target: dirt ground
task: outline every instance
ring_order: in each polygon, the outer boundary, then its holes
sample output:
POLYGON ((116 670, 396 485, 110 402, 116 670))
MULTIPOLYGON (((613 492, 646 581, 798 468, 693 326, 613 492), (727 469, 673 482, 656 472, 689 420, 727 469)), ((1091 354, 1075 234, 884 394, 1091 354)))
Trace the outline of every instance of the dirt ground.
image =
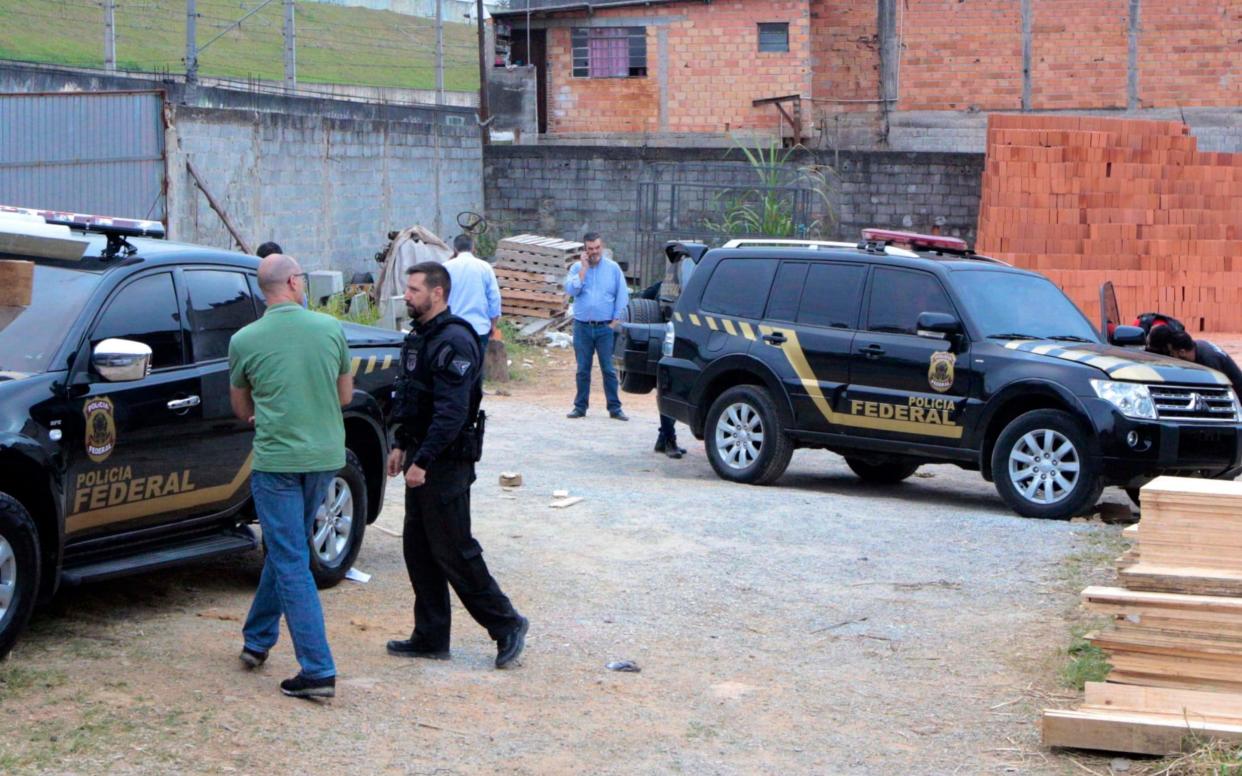
MULTIPOLYGON (((1074 699, 1057 684, 1077 592, 1091 576, 1107 575, 1120 525, 1023 520, 1011 513, 978 474, 931 465, 900 487, 865 487, 830 453, 800 450, 777 487, 757 488, 726 484, 712 473, 700 443, 685 437, 688 457, 674 462, 651 453, 657 422, 653 397, 624 396, 631 423, 608 420, 597 385, 587 419, 567 420, 573 385, 570 353, 537 349, 514 355, 527 376, 485 399, 490 431, 474 494, 475 532, 501 585, 533 624, 520 668, 493 671, 494 645, 458 606, 451 662, 428 662, 388 657, 383 642, 410 632, 412 599, 401 555, 401 489, 393 482, 378 524, 368 530, 356 567, 373 575, 368 584, 346 582, 322 595, 339 677, 337 698, 324 704, 284 698, 276 683, 297 671, 290 642, 283 637, 265 668, 248 674, 237 663, 241 626, 262 561, 258 553, 64 592, 40 612, 0 672, 0 773, 248 773, 475 774, 479 773, 912 774, 1082 773, 1079 764, 1038 746, 1038 710, 1074 699), (565 510, 548 507, 553 490, 564 488, 586 500, 565 510), (505 493, 497 478, 506 469, 523 473, 524 487, 505 493), (612 672, 606 662, 633 659, 642 673, 612 672)), ((1105 498, 1120 509, 1125 495, 1109 490, 1105 498)), ((1108 760, 1079 759, 1108 774, 1108 760)))

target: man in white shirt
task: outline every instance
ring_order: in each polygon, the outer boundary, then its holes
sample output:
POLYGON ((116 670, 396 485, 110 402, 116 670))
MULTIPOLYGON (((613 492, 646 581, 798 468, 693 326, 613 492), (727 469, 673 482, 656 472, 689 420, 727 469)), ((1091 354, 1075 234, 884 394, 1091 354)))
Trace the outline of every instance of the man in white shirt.
POLYGON ((473 255, 474 239, 465 234, 454 237, 453 246, 456 255, 444 264, 451 278, 451 289, 448 301, 449 311, 470 323, 479 337, 482 354, 486 354, 488 341, 501 316, 501 298, 497 279, 491 264, 473 255))

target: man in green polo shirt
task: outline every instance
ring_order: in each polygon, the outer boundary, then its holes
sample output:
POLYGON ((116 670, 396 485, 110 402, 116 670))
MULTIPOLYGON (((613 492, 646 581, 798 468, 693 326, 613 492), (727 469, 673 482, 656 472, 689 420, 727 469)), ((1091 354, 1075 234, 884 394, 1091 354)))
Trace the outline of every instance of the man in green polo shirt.
POLYGON ((326 638, 321 605, 309 564, 309 540, 312 524, 334 474, 345 465, 345 437, 341 407, 351 402, 353 386, 349 348, 338 320, 305 309, 304 273, 292 257, 273 253, 259 263, 259 284, 268 306, 263 317, 235 333, 229 348, 232 408, 238 417, 255 423, 251 488, 267 551, 259 586, 243 629, 244 647, 239 659, 250 669, 261 665, 278 639, 281 614, 285 616, 301 671, 280 685, 282 693, 299 697, 333 697, 336 670, 326 638))

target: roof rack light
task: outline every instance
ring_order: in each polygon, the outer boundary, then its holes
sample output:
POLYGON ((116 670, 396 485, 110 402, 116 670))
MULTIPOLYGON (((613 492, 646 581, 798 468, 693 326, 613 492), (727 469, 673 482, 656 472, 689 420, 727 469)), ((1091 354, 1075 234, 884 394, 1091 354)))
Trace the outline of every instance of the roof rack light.
POLYGON ((24 212, 14 212, 9 208, 0 208, 0 253, 18 257, 42 258, 72 261, 80 260, 91 243, 80 234, 76 234, 64 225, 46 223, 44 219, 24 212))
POLYGON ((166 236, 164 225, 157 221, 139 219, 119 218, 70 212, 24 208, 0 205, 0 213, 15 214, 40 218, 47 224, 67 227, 71 229, 125 237, 146 237, 162 239, 166 236))
POLYGON ((892 230, 870 228, 862 230, 862 243, 867 244, 890 244, 908 248, 912 250, 928 250, 959 254, 969 254, 970 249, 967 243, 959 238, 940 235, 932 235, 892 230))

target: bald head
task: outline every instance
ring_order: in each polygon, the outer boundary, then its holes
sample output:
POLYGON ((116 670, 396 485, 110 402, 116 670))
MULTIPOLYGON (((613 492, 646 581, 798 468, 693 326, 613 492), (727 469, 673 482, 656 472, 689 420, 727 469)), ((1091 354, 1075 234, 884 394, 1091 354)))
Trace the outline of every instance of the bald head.
POLYGON ((296 260, 285 254, 276 253, 266 256, 261 260, 258 271, 259 284, 269 306, 277 303, 289 301, 301 303, 304 291, 300 267, 296 260))

